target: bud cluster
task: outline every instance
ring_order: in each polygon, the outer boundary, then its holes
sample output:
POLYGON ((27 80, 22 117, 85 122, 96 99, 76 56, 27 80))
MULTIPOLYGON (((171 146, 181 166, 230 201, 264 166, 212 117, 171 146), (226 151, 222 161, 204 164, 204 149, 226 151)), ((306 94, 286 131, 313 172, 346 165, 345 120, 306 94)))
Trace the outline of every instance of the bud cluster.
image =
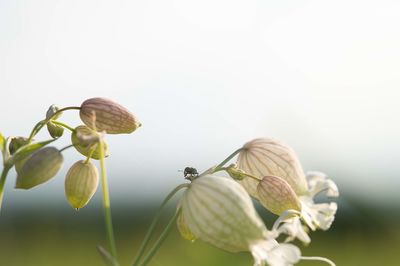
POLYGON ((80 160, 73 164, 68 171, 65 178, 65 195, 69 204, 75 209, 79 209, 85 206, 97 190, 99 179, 99 175, 96 166, 89 160, 93 159, 98 160, 109 156, 107 144, 104 140, 105 134, 123 134, 133 132, 140 124, 134 116, 124 107, 117 103, 105 98, 92 98, 83 102, 80 107, 70 107, 62 108, 52 105, 48 108, 45 118, 34 127, 29 137, 11 137, 6 139, 1 135, 1 146, 4 160, 7 165, 14 165, 17 173, 15 188, 20 189, 30 189, 46 182, 53 178, 62 167, 64 161, 62 151, 73 146, 81 155, 85 156, 85 160, 80 160), (71 109, 79 109, 83 124, 73 128, 59 121, 64 111, 71 109), (46 146, 64 135, 65 128, 71 131, 70 137, 71 145, 59 150, 55 146, 46 146), (45 125, 52 139, 41 142, 34 142, 33 138, 45 125))

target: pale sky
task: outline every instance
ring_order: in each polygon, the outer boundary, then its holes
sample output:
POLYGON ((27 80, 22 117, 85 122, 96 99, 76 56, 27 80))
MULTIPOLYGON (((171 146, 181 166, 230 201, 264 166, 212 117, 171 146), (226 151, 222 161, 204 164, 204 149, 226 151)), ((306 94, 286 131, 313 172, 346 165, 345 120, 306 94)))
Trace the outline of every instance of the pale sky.
MULTIPOLYGON (((197 167, 200 171, 218 163, 245 142, 255 137, 272 136, 291 144, 298 153, 305 169, 325 171, 338 183, 340 190, 372 200, 399 200, 400 174, 400 108, 398 103, 400 96, 400 1, 296 1, 216 0, 90 1, 32 0, 10 1, 0 0, 0 131, 5 135, 27 135, 34 124, 43 117, 48 106, 53 103, 60 106, 79 105, 86 98, 101 96, 116 100, 136 114, 144 126, 131 135, 109 137, 111 156, 107 159, 112 194, 133 199, 147 195, 161 195, 183 180, 182 174, 177 171, 187 166, 197 167)), ((13 190, 14 177, 10 175, 7 184, 7 197, 17 201, 27 201, 56 194, 63 200, 63 179, 68 166, 82 157, 70 150, 66 153, 64 171, 46 185, 27 192, 13 190)), ((79 124, 77 113, 73 111, 62 119, 74 126, 79 124)), ((65 137, 57 146, 66 146, 69 137, 65 137)))

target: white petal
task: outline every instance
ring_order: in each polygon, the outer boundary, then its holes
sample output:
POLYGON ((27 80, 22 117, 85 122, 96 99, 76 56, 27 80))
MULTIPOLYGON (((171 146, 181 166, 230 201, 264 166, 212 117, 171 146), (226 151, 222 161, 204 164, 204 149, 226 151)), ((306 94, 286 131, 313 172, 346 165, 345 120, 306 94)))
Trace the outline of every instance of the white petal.
POLYGON ((325 191, 326 195, 330 197, 338 197, 339 195, 338 187, 336 185, 331 179, 329 179, 327 175, 321 172, 313 171, 309 171, 311 172, 307 172, 307 177, 309 188, 309 194, 310 196, 314 196, 321 192, 325 191))
POLYGON ((306 244, 310 244, 311 240, 306 231, 299 217, 295 217, 285 221, 277 230, 280 234, 285 234, 289 236, 285 239, 285 242, 289 242, 292 241, 297 238, 298 239, 302 242, 306 244))
POLYGON ((279 244, 274 240, 270 240, 266 241, 262 241, 251 247, 251 251, 255 261, 255 266, 259 266, 264 265, 264 262, 271 266, 290 266, 296 263, 300 260, 301 254, 300 250, 295 246, 291 244, 279 244))
POLYGON ((300 198, 302 205, 302 218, 311 229, 315 231, 318 227, 323 230, 328 230, 334 220, 337 209, 337 205, 335 202, 327 203, 322 203, 316 204, 309 200, 310 199, 300 198))

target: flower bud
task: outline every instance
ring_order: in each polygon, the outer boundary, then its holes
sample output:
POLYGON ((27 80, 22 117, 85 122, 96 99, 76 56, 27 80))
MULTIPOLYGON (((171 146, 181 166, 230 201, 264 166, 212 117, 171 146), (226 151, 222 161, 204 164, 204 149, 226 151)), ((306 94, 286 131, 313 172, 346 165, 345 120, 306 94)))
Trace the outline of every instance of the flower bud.
POLYGON ((249 243, 263 239, 267 231, 265 226, 255 210, 251 200, 246 191, 237 183, 231 179, 227 178, 210 175, 201 176, 193 181, 189 189, 186 190, 181 201, 182 209, 182 214, 189 229, 193 234, 204 241, 227 251, 234 252, 245 251, 249 249, 249 243))
MULTIPOLYGON (((308 187, 305 175, 297 156, 291 147, 277 140, 270 138, 258 138, 260 139, 255 139, 245 144, 239 154, 238 160, 237 161, 238 167, 247 173, 260 178, 267 176, 278 176, 288 182, 297 195, 301 195, 307 193, 308 187)), ((257 198, 257 189, 258 181, 248 178, 243 179, 245 180, 239 181, 252 196, 257 198)))
POLYGON ((46 124, 48 131, 52 138, 57 138, 62 136, 64 132, 64 128, 61 126, 57 125, 50 121, 46 124))
POLYGON ((57 119, 62 115, 62 112, 58 113, 56 112, 60 109, 55 105, 54 104, 52 105, 48 108, 48 109, 46 113, 46 119, 56 120, 57 119), (57 115, 54 115, 55 114, 57 115))
POLYGON ((30 157, 31 156, 28 156, 15 162, 15 169, 17 173, 18 174, 19 174, 22 168, 26 162, 30 157))
POLYGON ((235 252, 248 251, 252 253, 256 266, 265 265, 265 262, 272 266, 283 265, 291 265, 297 262, 301 258, 300 250, 296 247, 290 244, 281 244, 270 238, 270 234, 256 211, 248 194, 242 186, 232 179, 210 175, 203 175, 193 180, 191 185, 184 193, 180 203, 182 210, 182 217, 185 226, 189 229, 192 234, 200 239, 226 251, 235 252))
MULTIPOLYGON (((91 158, 98 160, 100 159, 100 145, 97 143, 102 139, 99 133, 91 129, 84 125, 76 127, 74 131, 71 135, 71 141, 74 146, 78 152, 85 156, 89 156, 91 153, 91 158)), ((108 152, 107 144, 103 140, 103 146, 105 158, 109 155, 108 152)))
POLYGON ((22 137, 13 137, 9 145, 9 150, 11 155, 15 153, 19 148, 29 143, 28 138, 22 137))
POLYGON ((45 182, 55 176, 61 167, 63 163, 63 156, 57 148, 53 147, 46 147, 33 153, 27 160, 19 171, 16 182, 15 188, 25 189, 29 189, 45 182))
POLYGON ((94 129, 98 131, 105 131, 109 134, 114 134, 131 133, 141 126, 141 125, 129 110, 117 103, 105 98, 92 98, 83 102, 81 106, 80 113, 81 120, 90 128, 94 129))
POLYGON ((79 209, 85 206, 93 196, 97 189, 99 181, 98 171, 94 164, 89 161, 87 162, 82 160, 75 163, 69 170, 66 176, 65 183, 65 192, 66 198, 70 205, 75 209, 79 209))
POLYGON ((265 176, 259 183, 257 187, 258 196, 261 204, 267 209, 273 213, 277 215, 282 215, 280 214, 287 210, 292 210, 301 211, 301 204, 297 196, 293 190, 290 186, 286 181, 279 177, 273 176, 265 176))

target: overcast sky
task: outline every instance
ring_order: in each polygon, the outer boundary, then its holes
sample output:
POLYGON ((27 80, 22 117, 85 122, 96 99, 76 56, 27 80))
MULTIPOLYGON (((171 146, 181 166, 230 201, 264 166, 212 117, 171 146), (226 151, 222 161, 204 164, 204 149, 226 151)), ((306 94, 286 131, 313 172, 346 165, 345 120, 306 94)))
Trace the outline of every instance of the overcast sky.
MULTIPOLYGON (((107 161, 110 178, 111 193, 120 198, 132 198, 162 194, 182 181, 182 173, 176 172, 186 166, 196 166, 200 171, 218 163, 245 142, 255 137, 272 136, 291 144, 297 152, 305 169, 325 171, 337 182, 342 191, 373 200, 400 200, 400 127, 399 123, 400 53, 400 3, 396 1, 328 1, 206 0, 200 1, 180 0, 90 1, 32 0, 10 1, 0 0, 0 131, 5 135, 27 135, 34 124, 43 117, 48 106, 53 103, 62 107, 80 104, 86 98, 101 96, 116 100, 136 114, 143 125, 134 135, 109 136, 111 155, 107 161)), ((66 153, 64 171, 48 184, 28 192, 12 190, 14 177, 10 175, 5 196, 18 202, 56 194, 63 200, 63 176, 69 165, 82 157, 70 150, 66 153)), ((79 124, 77 113, 72 110, 61 119, 75 126, 79 124)), ((67 145, 68 136, 57 145, 67 145)))

